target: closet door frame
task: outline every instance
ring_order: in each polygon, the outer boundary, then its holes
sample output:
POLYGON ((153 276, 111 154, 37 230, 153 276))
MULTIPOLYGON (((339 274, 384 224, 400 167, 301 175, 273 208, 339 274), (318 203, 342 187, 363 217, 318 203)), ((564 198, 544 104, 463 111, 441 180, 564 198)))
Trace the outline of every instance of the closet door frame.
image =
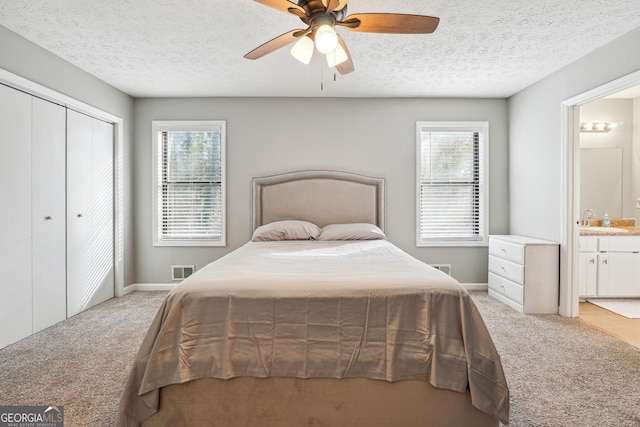
POLYGON ((100 120, 113 124, 114 128, 114 247, 115 297, 122 296, 126 293, 124 287, 124 266, 123 245, 124 227, 123 223, 124 217, 123 195, 124 173, 123 167, 124 139, 123 119, 112 114, 94 107, 5 70, 0 68, 0 83, 29 94, 60 105, 70 109, 93 117, 100 120))

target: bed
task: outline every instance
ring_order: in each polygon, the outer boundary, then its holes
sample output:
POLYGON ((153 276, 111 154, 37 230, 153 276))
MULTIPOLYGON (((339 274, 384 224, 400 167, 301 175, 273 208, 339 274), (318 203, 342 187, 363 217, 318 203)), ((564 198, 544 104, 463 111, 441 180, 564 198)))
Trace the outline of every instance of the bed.
POLYGON ((509 423, 509 393, 499 356, 481 317, 468 293, 455 279, 411 257, 385 239, 384 180, 342 172, 303 171, 253 179, 252 241, 197 271, 170 292, 160 308, 136 356, 120 402, 116 426, 341 426, 368 425, 498 426, 498 422, 509 423))

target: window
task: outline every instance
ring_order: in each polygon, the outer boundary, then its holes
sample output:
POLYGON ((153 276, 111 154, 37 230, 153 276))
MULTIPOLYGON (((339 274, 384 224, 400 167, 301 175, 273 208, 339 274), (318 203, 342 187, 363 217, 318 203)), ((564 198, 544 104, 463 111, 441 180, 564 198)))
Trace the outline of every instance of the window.
POLYGON ((152 121, 153 141, 153 191, 154 217, 153 226, 154 246, 225 246, 225 162, 224 158, 225 146, 225 121, 152 121))
POLYGON ((417 122, 417 246, 486 246, 487 238, 486 222, 487 190, 485 185, 486 161, 486 141, 488 137, 488 122, 417 122))

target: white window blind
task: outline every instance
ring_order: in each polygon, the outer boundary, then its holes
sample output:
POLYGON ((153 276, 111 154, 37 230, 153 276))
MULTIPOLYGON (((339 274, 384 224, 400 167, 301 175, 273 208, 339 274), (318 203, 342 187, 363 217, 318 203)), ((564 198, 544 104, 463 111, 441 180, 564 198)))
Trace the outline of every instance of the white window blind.
POLYGON ((417 212, 417 246, 440 245, 477 245, 486 243, 485 221, 486 192, 485 185, 485 155, 484 148, 488 125, 484 123, 437 123, 419 122, 417 128, 418 157, 417 212))
POLYGON ((156 162, 154 182, 155 198, 154 245, 190 246, 223 246, 225 242, 224 149, 225 141, 224 122, 154 122, 154 135, 156 162))

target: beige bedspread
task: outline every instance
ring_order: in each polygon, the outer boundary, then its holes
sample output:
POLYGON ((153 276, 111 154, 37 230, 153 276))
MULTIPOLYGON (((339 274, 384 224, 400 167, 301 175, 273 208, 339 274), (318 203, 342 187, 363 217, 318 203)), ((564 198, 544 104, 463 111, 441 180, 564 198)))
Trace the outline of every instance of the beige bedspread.
POLYGON ((509 394, 500 359, 484 323, 469 294, 452 278, 415 259, 385 240, 371 241, 322 242, 314 241, 252 242, 201 269, 173 290, 160 308, 137 355, 120 403, 117 426, 135 426, 158 410, 159 387, 207 377, 226 379, 241 376, 263 377, 334 378, 362 377, 390 381, 417 379, 427 381, 436 387, 462 392, 469 388, 474 406, 504 422, 508 422, 509 394))

